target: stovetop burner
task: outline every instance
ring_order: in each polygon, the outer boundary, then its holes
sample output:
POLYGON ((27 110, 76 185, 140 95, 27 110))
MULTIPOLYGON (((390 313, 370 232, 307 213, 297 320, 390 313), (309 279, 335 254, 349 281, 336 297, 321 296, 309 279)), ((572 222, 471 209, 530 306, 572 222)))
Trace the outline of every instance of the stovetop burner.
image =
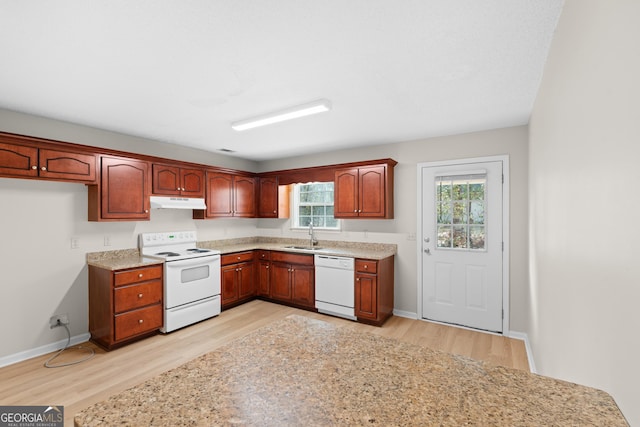
POLYGON ((160 252, 155 254, 155 255, 164 256, 177 256, 181 255, 175 252, 160 252))
POLYGON ((206 253, 211 251, 207 249, 194 248, 190 248, 192 249, 187 249, 187 252, 194 253, 206 253))

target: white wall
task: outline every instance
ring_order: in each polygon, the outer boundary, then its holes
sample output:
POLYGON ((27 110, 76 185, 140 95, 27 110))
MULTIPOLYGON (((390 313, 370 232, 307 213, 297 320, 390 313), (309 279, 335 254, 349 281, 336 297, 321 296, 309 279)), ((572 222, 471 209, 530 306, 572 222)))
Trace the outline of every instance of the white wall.
MULTIPOLYGON (((51 344, 67 338, 63 328, 48 329, 49 318, 55 314, 69 313, 71 333, 74 337, 88 332, 88 275, 86 265, 86 253, 90 252, 137 247, 137 235, 142 232, 197 229, 199 238, 203 240, 256 235, 256 219, 238 219, 195 221, 191 219, 191 211, 152 210, 150 221, 97 223, 87 221, 87 188, 82 184, 0 178, 0 359, 51 344), (80 248, 71 250, 70 237, 78 238, 80 248), (110 236, 111 246, 104 246, 104 236, 110 236)), ((4 131, 141 153, 182 160, 254 171, 257 165, 253 162, 180 147, 17 113, 0 109, 0 130, 4 131)))
MULTIPOLYGON (((391 220, 345 220, 343 231, 337 235, 318 233, 319 238, 394 243, 399 246, 396 259, 395 309, 408 314, 417 312, 417 257, 416 242, 408 240, 409 234, 417 231, 417 164, 423 162, 507 154, 510 156, 511 180, 510 208, 511 212, 511 242, 510 303, 511 319, 510 330, 523 332, 528 328, 528 298, 527 185, 527 128, 523 126, 474 133, 337 151, 327 153, 263 162, 259 165, 260 171, 276 170, 386 158, 392 158, 398 162, 395 168, 395 218, 391 220)), ((260 220, 258 224, 259 230, 264 235, 295 235, 289 228, 288 220, 260 220)), ((298 237, 304 237, 304 233, 298 233, 298 237)))
POLYGON ((603 389, 611 393, 632 426, 640 424, 639 388, 640 380, 640 343, 638 339, 640 288, 640 229, 637 225, 640 200, 636 186, 640 180, 640 85, 638 81, 640 74, 640 3, 636 0, 567 0, 557 28, 530 124, 530 224, 531 314, 528 331, 538 371, 543 374, 603 389))

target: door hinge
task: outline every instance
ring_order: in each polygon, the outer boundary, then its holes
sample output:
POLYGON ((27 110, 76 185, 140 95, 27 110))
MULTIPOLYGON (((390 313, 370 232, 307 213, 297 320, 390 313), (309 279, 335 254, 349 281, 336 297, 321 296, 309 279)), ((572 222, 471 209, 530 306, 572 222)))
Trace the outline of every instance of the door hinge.
POLYGON ((502 184, 504 184, 504 174, 502 174, 502 184))
POLYGON ((504 253, 504 241, 500 242, 502 243, 502 250, 504 253))
POLYGON ((504 309, 502 309, 502 319, 504 319, 504 309))

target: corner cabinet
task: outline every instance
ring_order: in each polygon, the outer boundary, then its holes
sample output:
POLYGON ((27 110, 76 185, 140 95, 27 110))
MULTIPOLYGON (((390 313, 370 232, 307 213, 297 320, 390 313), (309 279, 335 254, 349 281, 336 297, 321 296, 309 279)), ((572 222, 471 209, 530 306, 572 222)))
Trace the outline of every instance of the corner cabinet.
POLYGON ((93 342, 108 350, 118 347, 156 333, 163 325, 163 268, 161 264, 151 266, 118 270, 113 271, 90 265, 89 270, 89 331, 93 342))
POLYGON ((88 217, 90 221, 105 221, 150 220, 150 197, 151 187, 150 182, 149 163, 145 161, 119 157, 101 156, 101 177, 99 185, 88 186, 89 196, 89 206, 88 217))
POLYGON ((203 198, 205 193, 205 181, 203 169, 189 169, 171 165, 154 163, 152 166, 152 193, 156 195, 177 196, 197 198, 203 198))
POLYGON ((227 217, 256 217, 256 179, 252 176, 238 175, 227 173, 212 171, 206 171, 206 193, 205 197, 206 201, 207 209, 202 211, 194 210, 193 218, 198 219, 227 217))
POLYGON ((389 160, 387 163, 339 169, 335 169, 334 184, 334 214, 335 218, 393 219, 393 168, 397 162, 389 160))
POLYGON ((355 315, 360 322, 373 324, 379 326, 388 318, 393 314, 394 298, 394 256, 392 256, 381 260, 355 259, 355 315))

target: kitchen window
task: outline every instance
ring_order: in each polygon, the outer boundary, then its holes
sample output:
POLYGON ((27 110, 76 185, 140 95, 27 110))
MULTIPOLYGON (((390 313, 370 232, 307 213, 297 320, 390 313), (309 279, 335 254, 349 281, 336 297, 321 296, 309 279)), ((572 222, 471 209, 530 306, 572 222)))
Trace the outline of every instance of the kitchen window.
POLYGON ((292 228, 307 229, 312 222, 314 228, 329 230, 340 230, 340 220, 334 218, 334 182, 315 182, 313 183, 295 184, 293 193, 292 214, 293 219, 292 224, 292 228))

